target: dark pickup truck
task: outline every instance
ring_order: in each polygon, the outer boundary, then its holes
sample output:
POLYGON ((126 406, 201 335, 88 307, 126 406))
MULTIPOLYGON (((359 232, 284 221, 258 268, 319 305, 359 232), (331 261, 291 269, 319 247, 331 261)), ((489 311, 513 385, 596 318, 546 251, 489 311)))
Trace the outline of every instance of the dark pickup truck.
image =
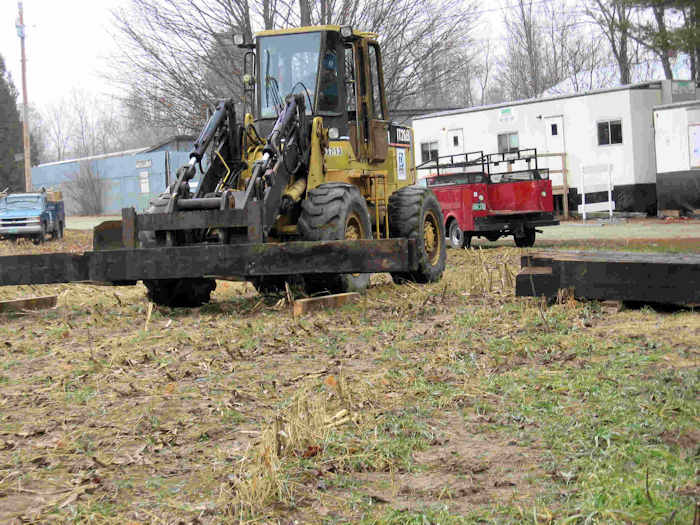
POLYGON ((54 191, 44 191, 36 193, 22 193, 0 196, 0 238, 10 239, 25 238, 31 238, 35 244, 43 243, 48 233, 54 239, 62 239, 65 223, 65 211, 61 193, 54 191))

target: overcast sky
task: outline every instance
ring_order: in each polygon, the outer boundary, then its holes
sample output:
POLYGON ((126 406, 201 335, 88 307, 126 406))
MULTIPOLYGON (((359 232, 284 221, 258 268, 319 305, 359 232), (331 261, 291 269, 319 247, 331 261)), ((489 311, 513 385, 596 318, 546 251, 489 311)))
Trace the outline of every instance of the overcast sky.
MULTIPOLYGON (((105 68, 105 60, 114 50, 113 42, 107 32, 110 21, 110 8, 124 3, 124 0, 24 0, 24 14, 26 29, 27 75, 29 101, 31 105, 41 107, 66 94, 74 87, 97 92, 105 91, 108 87, 99 77, 99 71, 105 68)), ((15 26, 18 15, 17 0, 0 0, 0 51, 17 87, 21 93, 21 62, 20 43, 15 26)))

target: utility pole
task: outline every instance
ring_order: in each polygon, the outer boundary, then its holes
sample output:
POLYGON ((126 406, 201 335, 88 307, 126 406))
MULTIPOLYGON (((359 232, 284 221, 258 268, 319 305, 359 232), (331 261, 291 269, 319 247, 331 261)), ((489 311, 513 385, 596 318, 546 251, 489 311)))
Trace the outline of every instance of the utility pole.
POLYGON ((17 32, 21 42, 22 83, 23 97, 23 137, 24 159, 25 180, 26 192, 32 191, 31 173, 30 138, 28 124, 28 98, 27 93, 26 70, 25 37, 25 27, 23 17, 23 5, 22 1, 18 1, 19 18, 16 24, 17 32))

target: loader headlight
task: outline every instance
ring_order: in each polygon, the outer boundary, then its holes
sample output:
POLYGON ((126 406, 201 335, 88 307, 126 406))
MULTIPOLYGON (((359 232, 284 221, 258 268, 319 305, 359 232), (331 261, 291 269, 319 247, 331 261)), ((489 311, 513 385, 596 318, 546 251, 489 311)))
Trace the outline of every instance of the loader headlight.
POLYGON ((244 43, 245 42, 243 34, 234 34, 233 37, 234 44, 237 46, 242 46, 244 43))
POLYGON ((352 26, 347 25, 345 26, 341 26, 340 31, 341 37, 344 39, 351 39, 353 35, 353 31, 352 26))
POLYGON ((329 129, 329 138, 334 140, 339 138, 339 132, 338 128, 332 127, 330 128, 329 129))

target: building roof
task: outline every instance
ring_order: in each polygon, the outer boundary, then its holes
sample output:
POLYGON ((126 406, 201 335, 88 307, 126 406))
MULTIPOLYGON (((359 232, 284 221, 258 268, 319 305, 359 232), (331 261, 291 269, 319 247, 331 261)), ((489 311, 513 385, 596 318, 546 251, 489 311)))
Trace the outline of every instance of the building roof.
POLYGON ((79 162, 97 160, 120 156, 133 155, 140 153, 146 153, 154 151, 172 142, 179 141, 194 141, 194 137, 190 135, 181 134, 169 137, 167 140, 153 146, 133 149, 92 156, 69 159, 41 164, 35 167, 53 166, 75 162, 79 162))
POLYGON ((102 159, 126 155, 132 155, 140 153, 147 152, 149 148, 144 148, 135 149, 122 151, 99 155, 69 159, 41 164, 35 167, 53 166, 75 162, 89 161, 102 159))
POLYGON ((159 149, 168 144, 178 141, 185 141, 192 142, 195 140, 195 136, 185 134, 180 134, 178 135, 174 135, 162 142, 146 149, 146 152, 150 152, 159 149))
POLYGON ((661 81, 653 81, 619 86, 603 89, 567 94, 538 98, 525 99, 482 106, 478 106, 446 111, 432 113, 425 115, 416 116, 413 120, 419 120, 444 116, 471 113, 489 110, 543 102, 573 98, 619 91, 623 91, 635 89, 661 89, 661 81))
POLYGON ((659 105, 652 108, 654 110, 660 110, 678 108, 685 107, 700 106, 700 100, 687 100, 689 101, 684 101, 667 104, 659 105))

